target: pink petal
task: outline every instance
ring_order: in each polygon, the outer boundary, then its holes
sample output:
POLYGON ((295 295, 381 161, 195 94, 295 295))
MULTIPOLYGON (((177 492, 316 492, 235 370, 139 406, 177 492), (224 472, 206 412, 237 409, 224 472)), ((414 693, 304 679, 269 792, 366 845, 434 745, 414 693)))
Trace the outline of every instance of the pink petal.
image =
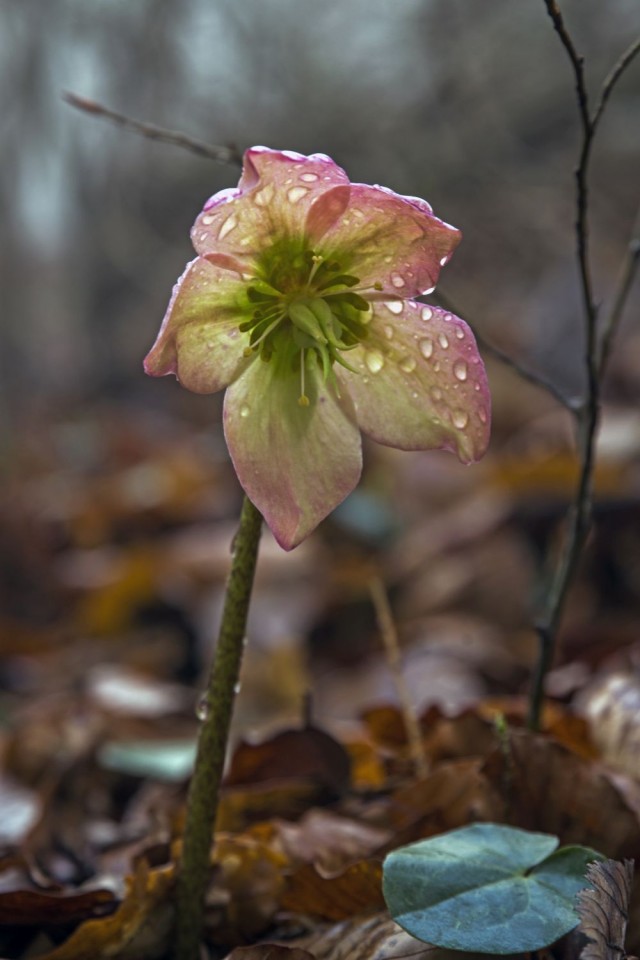
POLYGON ((361 471, 361 439, 348 395, 338 399, 333 390, 323 383, 319 371, 306 374, 305 390, 310 400, 310 406, 299 406, 300 383, 298 374, 284 376, 275 372, 275 363, 258 360, 226 391, 224 409, 224 426, 227 443, 238 478, 247 494, 261 512, 279 544, 288 551, 306 537, 356 487, 361 471))
POLYGON ((336 368, 340 382, 345 383, 355 404, 358 423, 364 432, 380 443, 406 450, 446 449, 456 453, 462 462, 473 462, 483 455, 488 445, 490 430, 490 396, 485 370, 470 329, 463 321, 439 308, 420 304, 414 301, 373 304, 374 314, 366 341, 348 355, 350 364, 360 370, 359 374, 336 368))
POLYGON ((248 365, 243 351, 248 342, 247 335, 239 332, 238 325, 243 319, 240 305, 244 290, 244 283, 238 275, 209 262, 201 257, 190 262, 174 287, 172 297, 157 338, 144 363, 146 373, 152 376, 161 376, 172 373, 190 390, 200 393, 212 393, 224 388, 248 365))
POLYGON ((192 228, 192 241, 197 252, 202 255, 213 254, 226 256, 244 263, 253 263, 273 242, 274 238, 290 235, 303 236, 307 218, 326 192, 342 186, 342 191, 334 194, 330 211, 326 203, 316 218, 323 232, 341 215, 348 201, 349 181, 344 171, 325 155, 315 154, 307 157, 287 151, 275 151, 260 146, 245 151, 243 172, 237 189, 221 191, 208 201, 192 228))
POLYGON ((404 197, 382 187, 352 184, 349 204, 343 216, 323 237, 323 251, 330 255, 333 250, 345 252, 348 258, 347 271, 360 279, 360 286, 373 288, 375 284, 381 284, 384 292, 404 299, 428 292, 435 286, 442 266, 449 260, 461 237, 459 231, 432 215, 430 205, 418 198, 404 197))

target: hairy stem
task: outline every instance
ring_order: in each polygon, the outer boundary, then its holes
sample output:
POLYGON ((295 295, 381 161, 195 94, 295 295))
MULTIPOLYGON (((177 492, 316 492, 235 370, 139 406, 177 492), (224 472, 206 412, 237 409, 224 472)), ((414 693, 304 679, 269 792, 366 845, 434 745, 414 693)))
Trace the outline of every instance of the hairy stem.
POLYGON ((205 894, 211 866, 211 850, 230 725, 242 659, 247 618, 260 540, 262 516, 246 496, 242 508, 239 528, 233 543, 233 559, 227 586, 218 640, 205 699, 206 714, 200 729, 195 767, 188 795, 187 814, 177 888, 176 960, 198 960, 203 923, 205 894))

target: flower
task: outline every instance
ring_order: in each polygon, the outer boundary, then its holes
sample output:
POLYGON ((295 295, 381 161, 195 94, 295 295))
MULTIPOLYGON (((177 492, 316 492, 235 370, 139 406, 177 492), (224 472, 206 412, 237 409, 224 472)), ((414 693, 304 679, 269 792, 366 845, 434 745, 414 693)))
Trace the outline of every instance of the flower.
POLYGON ((284 549, 292 549, 355 488, 361 474, 361 431, 378 442, 406 450, 448 449, 466 463, 480 458, 489 439, 490 399, 484 368, 471 331, 463 321, 444 310, 417 302, 413 297, 430 292, 460 239, 459 231, 435 217, 425 200, 397 195, 384 187, 350 183, 345 172, 324 154, 310 156, 258 147, 246 150, 239 187, 218 192, 205 205, 191 232, 197 255, 178 280, 158 336, 145 361, 145 371, 154 377, 174 373, 186 388, 203 394, 226 389, 223 418, 226 441, 239 481, 284 549))

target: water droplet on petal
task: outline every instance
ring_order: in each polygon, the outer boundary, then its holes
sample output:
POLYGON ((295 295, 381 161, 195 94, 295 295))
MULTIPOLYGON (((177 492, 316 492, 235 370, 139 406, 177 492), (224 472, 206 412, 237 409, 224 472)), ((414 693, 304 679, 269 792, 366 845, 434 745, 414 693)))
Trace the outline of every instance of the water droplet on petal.
POLYGON ((237 682, 234 686, 233 690, 235 695, 239 694, 241 690, 241 683, 237 682))
POLYGON ((463 340, 465 335, 463 329, 460 327, 456 327, 455 334, 458 340, 463 340))
POLYGON ((300 178, 302 181, 309 182, 314 182, 318 180, 318 175, 314 173, 303 173, 300 178))
POLYGON ((399 288, 397 289, 404 287, 405 283, 404 279, 399 273, 393 273, 391 279, 392 283, 394 287, 399 288))
POLYGON ((479 418, 483 424, 486 424, 487 420, 487 414, 484 408, 479 408, 478 413, 479 418))
POLYGON ((214 219, 215 219, 213 215, 207 214, 202 217, 202 222, 204 225, 208 225, 212 223, 214 219))
POLYGON ((217 238, 221 240, 225 237, 237 226, 237 221, 236 217, 232 215, 223 223, 221 227, 217 238))
POLYGON ((384 334, 387 340, 392 340, 394 335, 394 329, 393 327, 389 325, 385 325, 384 328, 384 334))
POLYGON ((209 235, 209 233, 205 231, 200 234, 200 241, 205 242, 209 235))
POLYGON ((453 411, 452 419, 455 426, 460 429, 463 429, 467 426, 469 418, 467 413, 462 410, 458 409, 453 411))
POLYGON ((440 345, 443 349, 447 349, 449 346, 449 341, 447 337, 443 332, 438 335, 438 340, 440 345))
POLYGON ((420 351, 425 359, 429 359, 433 354, 434 346, 433 341, 429 338, 425 338, 419 342, 419 347, 420 351))
POLYGON ((376 350, 366 351, 365 358, 365 363, 370 372, 374 374, 380 371, 384 365, 384 358, 380 352, 376 350))
POLYGON ((396 315, 400 315, 403 311, 405 305, 400 301, 390 301, 385 303, 385 305, 390 312, 396 315))
POLYGON ((256 205, 263 207, 267 206, 272 201, 274 194, 274 189, 273 184, 267 184, 265 187, 256 193, 254 198, 256 205))
POLYGON ((289 189, 287 194, 288 198, 291 203, 297 203, 301 199, 308 193, 308 189, 304 187, 293 187, 289 189))
POLYGON ((412 398, 415 400, 419 400, 419 396, 418 392, 414 391, 412 394, 412 398))
POLYGON ((392 261, 392 257, 389 255, 388 255, 384 257, 384 262, 387 263, 391 263, 392 261))
POLYGON ((439 371, 440 373, 441 366, 440 361, 436 360, 436 361, 433 366, 434 372, 438 373, 439 371))
POLYGON ((446 322, 451 322, 453 318, 453 315, 449 313, 445 313, 442 319, 446 322))
POLYGON ((248 417, 250 413, 250 408, 247 404, 243 404, 240 408, 240 415, 243 419, 244 418, 248 417))
POLYGON ((421 314, 423 321, 428 321, 433 317, 433 311, 430 307, 426 306, 422 308, 421 314))
POLYGON ((407 356, 400 360, 399 365, 401 370, 407 373, 412 373, 415 369, 417 364, 415 359, 411 356, 407 356))
POLYGON ((442 266, 446 265, 449 259, 449 256, 446 256, 440 259, 440 265, 442 266))
POLYGON ((468 368, 466 362, 462 360, 455 362, 453 366, 453 371, 456 378, 460 381, 466 381, 468 374, 468 368))
POLYGON ((442 401, 443 396, 442 392, 439 388, 435 387, 431 391, 431 395, 436 402, 442 401))

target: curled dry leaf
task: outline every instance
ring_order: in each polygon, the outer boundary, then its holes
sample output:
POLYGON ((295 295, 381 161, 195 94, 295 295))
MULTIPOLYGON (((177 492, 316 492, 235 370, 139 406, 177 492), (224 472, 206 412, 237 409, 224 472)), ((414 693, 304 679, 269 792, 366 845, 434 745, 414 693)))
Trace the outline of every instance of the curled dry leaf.
POLYGON ((581 891, 578 895, 577 909, 581 919, 580 928, 589 941, 581 951, 580 960, 617 960, 621 957, 625 957, 625 940, 634 868, 633 860, 618 861, 607 860, 602 862, 589 864, 586 876, 593 888, 581 891))
POLYGON ((145 858, 141 858, 137 863, 135 873, 127 879, 127 891, 124 899, 117 911, 107 918, 91 920, 81 925, 62 945, 39 958, 39 960, 78 960, 116 958, 120 960, 155 960, 163 955, 173 919, 173 912, 170 906, 170 894, 174 880, 174 866, 150 870, 145 858))
POLYGON ((307 951, 301 948, 287 946, 283 944, 273 943, 262 943, 244 947, 236 947, 228 956, 225 960, 314 960, 313 955, 307 951))
POLYGON ((619 671, 597 681, 584 691, 579 700, 580 708, 587 720, 594 740, 603 759, 608 763, 637 779, 640 775, 638 764, 638 752, 640 748, 640 679, 637 675, 619 671))

